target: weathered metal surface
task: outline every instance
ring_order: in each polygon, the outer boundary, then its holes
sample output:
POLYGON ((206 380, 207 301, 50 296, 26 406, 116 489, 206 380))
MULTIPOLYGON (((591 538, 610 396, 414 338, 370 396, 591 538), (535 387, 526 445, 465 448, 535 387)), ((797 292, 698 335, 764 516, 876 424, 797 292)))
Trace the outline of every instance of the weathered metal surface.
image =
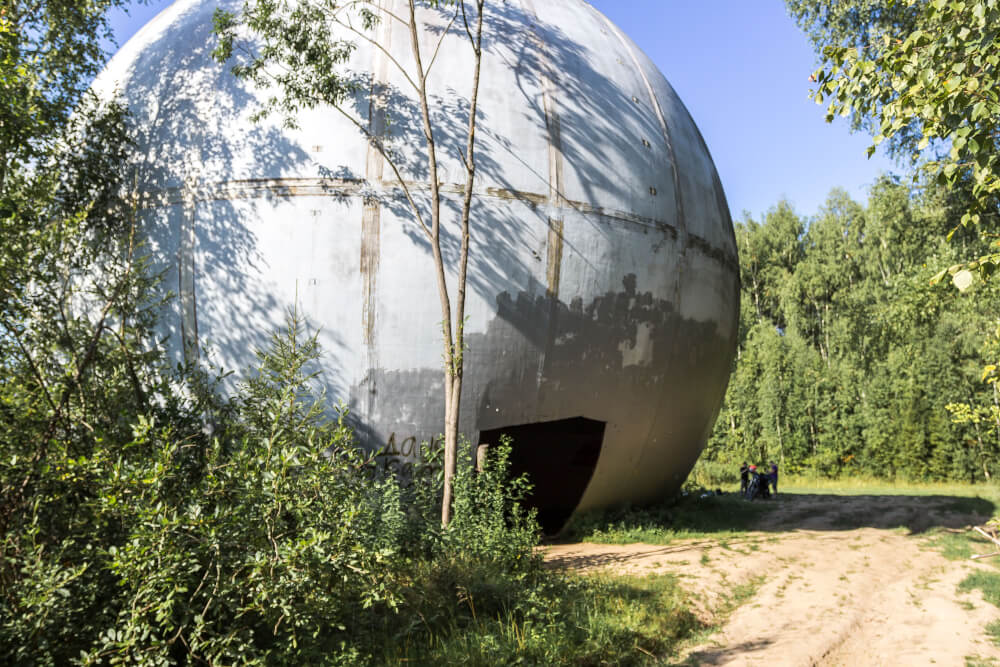
MULTIPOLYGON (((509 0, 490 4, 482 79, 466 332, 468 348, 461 428, 474 442, 483 431, 581 418, 605 424, 598 458, 577 508, 652 499, 679 486, 701 451, 723 396, 735 347, 738 305, 738 265, 730 216, 716 171, 700 133, 667 81, 635 44, 583 0, 509 0)), ((250 119, 262 94, 237 81, 210 59, 213 3, 179 0, 127 43, 99 79, 98 89, 120 89, 140 128, 138 170, 144 198, 143 222, 152 250, 182 292, 165 325, 224 368, 243 369, 294 301, 320 333, 329 395, 349 402, 361 437, 370 445, 398 443, 405 458, 443 429, 440 311, 429 250, 391 170, 348 121, 329 108, 303 111, 299 129, 287 130, 276 120, 254 125, 250 119)), ((416 99, 391 60, 360 41, 351 67, 371 74, 350 106, 362 123, 385 135, 417 200, 427 203, 427 165, 416 99)), ((429 79, 439 151, 446 233, 457 239, 468 83, 472 65, 461 31, 446 36, 429 79)), ((380 40, 400 65, 413 66, 408 44, 389 18, 379 26, 380 40)), ((434 31, 448 25, 444 13, 423 9, 418 18, 434 31)), ((457 240, 445 247, 446 260, 457 256, 457 240)))

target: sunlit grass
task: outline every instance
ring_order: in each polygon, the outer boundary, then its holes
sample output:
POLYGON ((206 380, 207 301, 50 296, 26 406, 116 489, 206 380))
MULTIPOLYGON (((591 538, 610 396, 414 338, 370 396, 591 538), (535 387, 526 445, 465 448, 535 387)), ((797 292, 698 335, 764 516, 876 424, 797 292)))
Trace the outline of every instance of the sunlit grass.
POLYGON ((453 617, 439 620, 433 633, 411 635, 386 647, 385 663, 390 664, 459 664, 468 667, 507 664, 564 665, 653 665, 675 656, 680 645, 708 629, 691 611, 688 597, 672 574, 635 577, 601 574, 584 576, 568 575, 548 575, 548 585, 539 588, 537 597, 490 613, 472 613, 478 600, 468 597, 459 600, 462 613, 451 610, 443 612, 453 617))
POLYGON ((995 483, 983 484, 972 484, 956 482, 928 482, 892 481, 860 477, 833 479, 792 475, 781 477, 779 488, 782 492, 805 494, 864 495, 904 495, 978 497, 989 500, 1000 502, 1000 484, 995 483))
POLYGON ((976 589, 981 591, 985 600, 996 606, 1000 607, 1000 572, 994 572, 979 570, 968 575, 959 585, 958 589, 962 592, 966 592, 976 589))
POLYGON ((946 558, 950 560, 967 560, 975 554, 984 554, 993 550, 993 545, 973 531, 938 531, 933 533, 926 544, 937 550, 946 558))
POLYGON ((1000 646, 1000 620, 989 623, 985 628, 988 635, 990 637, 994 644, 1000 646))

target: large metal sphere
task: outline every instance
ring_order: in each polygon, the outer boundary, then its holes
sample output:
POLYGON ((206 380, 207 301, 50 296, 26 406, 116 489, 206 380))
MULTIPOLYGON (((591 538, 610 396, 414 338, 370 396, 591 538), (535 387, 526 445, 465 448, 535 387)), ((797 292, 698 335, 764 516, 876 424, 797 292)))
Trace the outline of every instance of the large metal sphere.
MULTIPOLYGON (((656 66, 604 16, 581 0, 511 0, 489 3, 480 100, 478 169, 473 208, 465 382, 460 430, 473 440, 495 440, 501 430, 515 434, 515 463, 534 474, 542 505, 566 515, 575 509, 651 500, 678 487, 696 461, 718 412, 735 350, 738 304, 738 265, 730 215, 715 167, 695 123, 656 66)), ((442 318, 429 248, 402 196, 389 166, 344 116, 326 107, 301 112, 298 129, 283 128, 279 118, 257 123, 250 118, 263 96, 211 60, 213 2, 177 1, 126 44, 98 80, 97 88, 123 94, 141 131, 138 180, 144 195, 143 225, 177 298, 165 326, 218 365, 244 370, 293 302, 319 332, 329 395, 347 401, 367 445, 392 444, 405 455, 443 430, 442 318)), ((359 38, 350 69, 373 74, 371 85, 348 104, 367 123, 388 133, 405 178, 427 202, 427 167, 416 97, 391 60, 359 38)), ((464 175, 462 163, 472 59, 462 30, 445 36, 429 78, 444 190, 448 262, 457 256, 457 220, 464 175)), ((403 67, 413 68, 406 27, 386 17, 375 36, 403 67)), ((427 9, 419 12, 426 63, 449 16, 427 9)))

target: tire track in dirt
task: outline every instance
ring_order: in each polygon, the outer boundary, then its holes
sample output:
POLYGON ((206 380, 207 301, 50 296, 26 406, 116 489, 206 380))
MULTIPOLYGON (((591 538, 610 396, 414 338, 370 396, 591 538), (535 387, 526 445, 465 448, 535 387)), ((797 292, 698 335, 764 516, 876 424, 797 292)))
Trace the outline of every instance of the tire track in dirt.
POLYGON ((602 570, 635 575, 670 572, 678 576, 700 618, 715 625, 737 586, 752 585, 757 591, 718 625, 718 629, 702 643, 685 650, 681 663, 703 665, 963 665, 969 656, 1000 661, 1000 649, 986 637, 984 626, 1000 617, 997 608, 983 600, 980 592, 959 593, 956 586, 975 568, 993 568, 980 562, 948 560, 930 545, 925 531, 932 527, 958 532, 987 518, 955 504, 955 499, 899 496, 858 496, 838 498, 789 494, 779 498, 763 520, 765 530, 755 530, 737 537, 675 541, 667 545, 564 544, 547 547, 545 558, 550 567, 588 572, 602 570))

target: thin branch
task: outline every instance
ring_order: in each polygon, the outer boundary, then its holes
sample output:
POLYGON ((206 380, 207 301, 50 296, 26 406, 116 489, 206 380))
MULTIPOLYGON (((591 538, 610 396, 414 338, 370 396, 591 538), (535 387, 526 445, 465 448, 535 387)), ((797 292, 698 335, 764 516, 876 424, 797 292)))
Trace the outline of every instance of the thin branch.
MULTIPOLYGON (((411 49, 416 63, 420 82, 419 94, 428 160, 428 172, 431 189, 431 246, 436 270, 442 314, 442 323, 445 348, 445 359, 449 370, 454 352, 454 340, 452 332, 451 307, 440 244, 440 190, 439 186, 435 139, 429 110, 425 76, 420 51, 415 12, 415 0, 409 0, 411 49)), ((446 382, 451 378, 450 370, 446 382)))
POLYGON ((475 149, 476 122, 482 58, 482 36, 484 5, 484 0, 477 0, 478 13, 475 37, 473 43, 475 60, 469 111, 467 142, 465 159, 467 174, 461 217, 462 233, 459 274, 457 286, 456 309, 456 344, 458 359, 451 371, 460 379, 463 373, 464 331, 464 320, 470 234, 471 205, 476 172, 475 149))
POLYGON ((458 8, 456 7, 455 13, 442 33, 438 41, 431 59, 424 72, 425 79, 429 75, 431 70, 438 55, 439 51, 444 39, 450 31, 458 15, 458 8))
POLYGON ((330 105, 335 109, 349 119, 364 135, 368 140, 370 144, 376 148, 390 166, 404 192, 405 196, 413 211, 421 228, 433 239, 432 231, 426 224, 412 196, 409 188, 403 179, 396 163, 389 155, 382 145, 382 142, 376 137, 359 121, 346 111, 339 105, 330 105))
POLYGON ((471 44, 475 45, 475 41, 472 34, 469 24, 466 11, 465 4, 465 0, 460 0, 459 5, 463 19, 464 28, 470 43, 471 44))
POLYGON ((409 28, 410 23, 394 13, 390 11, 384 7, 379 7, 379 12, 383 13, 392 18, 401 24, 409 28))
MULTIPOLYGON (((83 372, 90 364, 96 351, 100 337, 106 327, 106 321, 112 307, 121 289, 124 285, 124 280, 117 288, 102 310, 100 317, 88 345, 86 353, 74 376, 64 388, 59 403, 55 408, 38 448, 31 460, 32 464, 36 464, 46 457, 49 441, 52 437, 73 392, 74 387, 80 382, 83 372)), ((23 493, 34 476, 34 471, 26 475, 19 488, 19 495, 23 493)))
POLYGON ((1000 547, 1000 540, 996 537, 991 535, 981 528, 981 527, 977 526, 973 529, 985 537, 990 541, 999 547, 1000 547))
POLYGON ((73 377, 63 389, 58 405, 56 405, 36 451, 31 460, 32 469, 23 479, 14 495, 4 509, 4 517, 16 507, 19 501, 23 499, 25 491, 36 475, 36 465, 47 456, 48 447, 75 388, 79 385, 84 373, 93 361, 102 334, 107 327, 107 319, 115 303, 128 282, 132 268, 130 264, 121 279, 104 305, 86 348, 86 351, 73 377))
POLYGON ((42 390, 46 400, 53 411, 56 411, 56 405, 51 395, 48 387, 38 367, 29 351, 26 347, 15 329, 11 327, 5 327, 7 331, 11 334, 21 350, 35 378, 42 390))
POLYGON ((361 37, 370 44, 380 51, 392 62, 407 81, 416 91, 420 91, 418 85, 412 78, 408 72, 398 61, 381 43, 339 19, 335 19, 335 22, 361 37))
POLYGON ((123 336, 112 328, 108 329, 118 341, 121 349, 124 354, 130 378, 136 398, 143 410, 147 410, 148 406, 145 395, 140 382, 133 359, 123 336))
MULTIPOLYGON (((327 104, 340 113, 358 128, 367 141, 376 148, 389 165, 403 190, 405 196, 417 219, 418 224, 429 237, 433 238, 431 230, 426 224, 414 199, 409 188, 403 178, 395 161, 387 152, 379 139, 353 115, 347 111, 340 105, 320 98, 310 97, 310 101, 314 104, 327 104)), ((265 70, 264 75, 276 81, 276 77, 265 70)))

